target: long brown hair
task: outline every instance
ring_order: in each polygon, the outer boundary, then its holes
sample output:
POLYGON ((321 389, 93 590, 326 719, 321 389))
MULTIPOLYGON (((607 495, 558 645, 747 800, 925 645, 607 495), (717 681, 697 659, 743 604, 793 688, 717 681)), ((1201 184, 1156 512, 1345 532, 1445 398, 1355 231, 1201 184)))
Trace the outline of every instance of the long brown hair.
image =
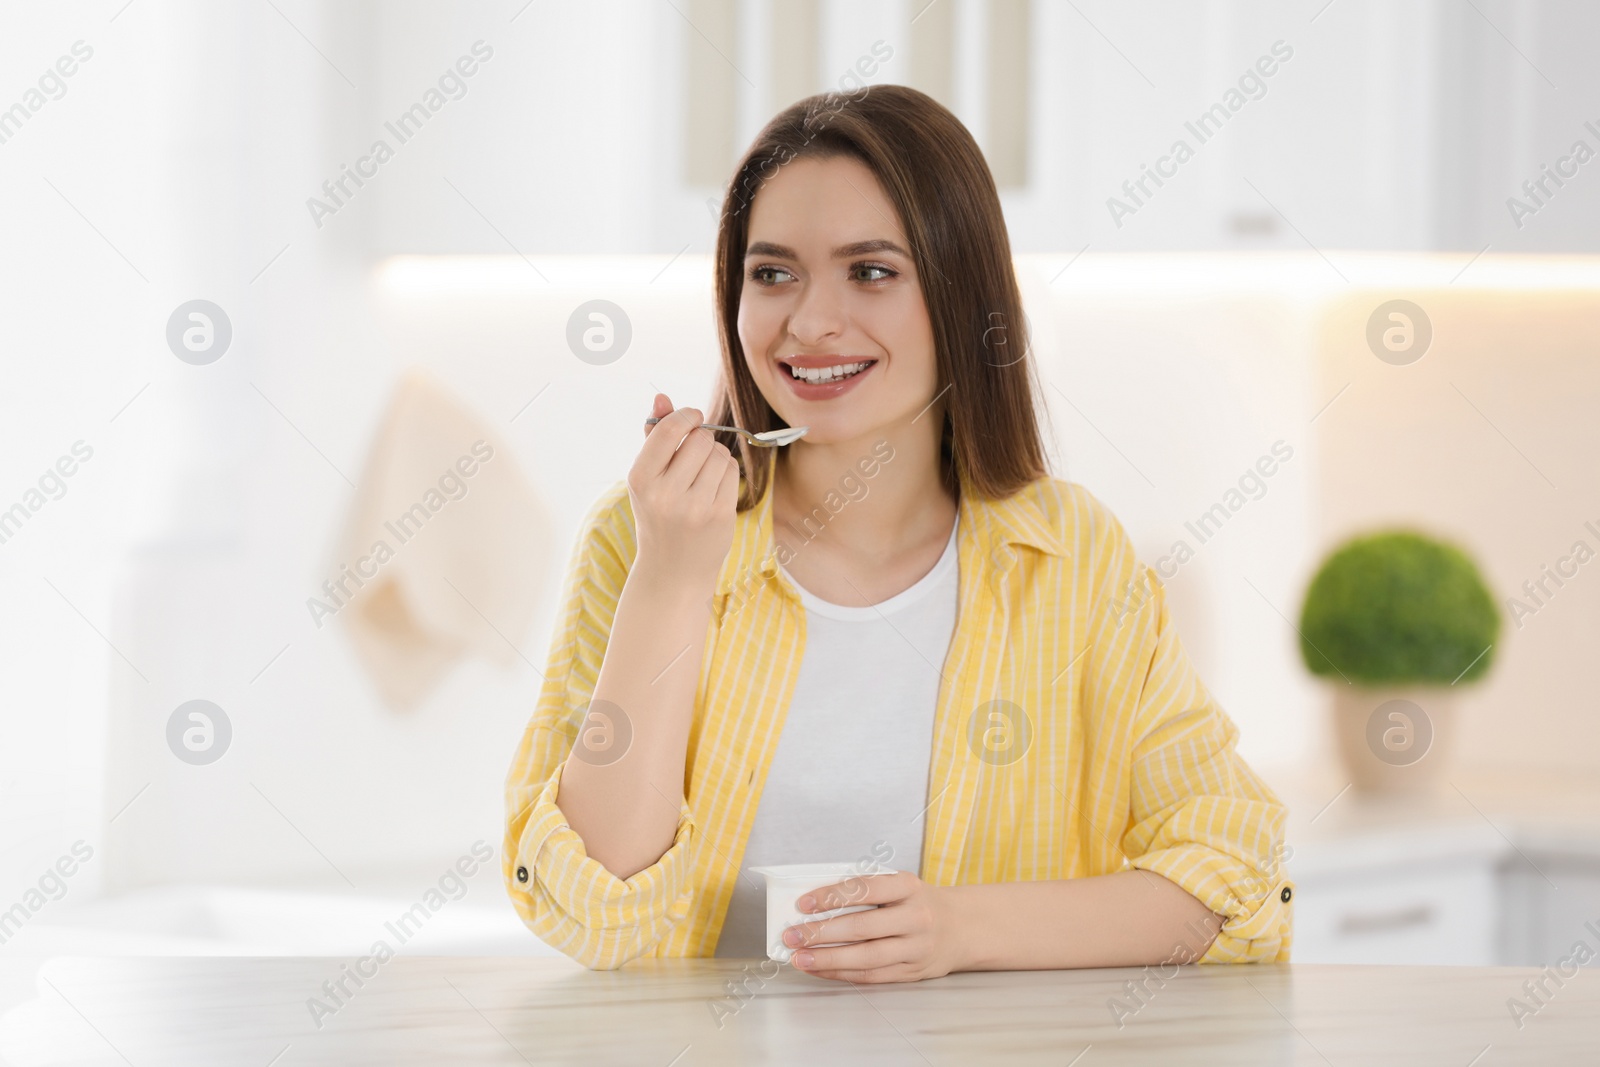
MULTIPOLYGON (((941 440, 946 484, 990 498, 1005 497, 1047 472, 1035 410, 1028 332, 999 198, 990 170, 971 134, 950 111, 922 92, 899 85, 867 86, 852 94, 830 92, 800 100, 772 118, 743 156, 726 189, 719 227, 714 270, 723 366, 710 422, 761 432, 785 425, 762 396, 745 362, 737 326, 752 203, 760 185, 793 159, 850 156, 864 163, 876 176, 902 220, 932 326, 940 396, 946 400, 941 440)), ((715 435, 739 457, 746 484, 737 509, 746 510, 762 498, 772 471, 771 450, 751 448, 736 435, 720 431, 715 435)))

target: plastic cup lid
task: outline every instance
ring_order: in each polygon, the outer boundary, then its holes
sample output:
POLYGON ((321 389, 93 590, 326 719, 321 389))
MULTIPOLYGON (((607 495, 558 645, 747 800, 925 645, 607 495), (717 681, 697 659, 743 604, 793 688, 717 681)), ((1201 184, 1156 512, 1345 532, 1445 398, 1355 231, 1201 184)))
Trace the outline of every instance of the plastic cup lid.
POLYGON ((892 869, 875 866, 869 869, 861 869, 867 865, 858 861, 829 863, 808 863, 752 867, 748 869, 754 873, 765 875, 771 878, 787 879, 846 878, 857 876, 866 876, 895 873, 892 869))

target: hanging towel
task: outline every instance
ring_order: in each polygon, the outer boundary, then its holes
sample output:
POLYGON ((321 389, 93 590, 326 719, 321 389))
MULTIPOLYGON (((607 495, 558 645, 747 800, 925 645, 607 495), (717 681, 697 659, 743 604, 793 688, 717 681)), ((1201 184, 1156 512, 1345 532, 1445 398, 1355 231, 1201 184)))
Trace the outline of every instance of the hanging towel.
POLYGON ((323 611, 311 608, 319 629, 326 614, 338 614, 351 637, 358 657, 387 705, 399 711, 413 710, 429 695, 459 658, 479 653, 507 667, 526 658, 521 647, 544 577, 552 532, 546 513, 500 437, 429 374, 415 367, 402 374, 369 453, 321 600, 323 611))

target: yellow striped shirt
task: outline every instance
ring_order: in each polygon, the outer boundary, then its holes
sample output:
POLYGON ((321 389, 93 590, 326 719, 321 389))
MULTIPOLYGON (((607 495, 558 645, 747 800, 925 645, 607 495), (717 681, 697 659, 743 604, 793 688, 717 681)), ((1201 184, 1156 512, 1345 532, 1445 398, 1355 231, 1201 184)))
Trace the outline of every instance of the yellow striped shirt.
MULTIPOLYGON (((1234 750, 1239 730, 1202 684, 1181 645, 1156 574, 1137 559, 1125 529, 1105 505, 1079 484, 1043 476, 1002 501, 961 493, 958 502, 958 618, 939 684, 920 877, 934 886, 1080 878, 1138 867, 1168 877, 1226 920, 1202 962, 1287 961, 1292 940, 1292 883, 1280 866, 1286 809, 1234 750)), ((674 842, 656 863, 623 881, 589 856, 556 803, 561 773, 594 690, 621 590, 636 551, 635 526, 625 482, 618 482, 589 510, 572 556, 539 701, 509 769, 503 867, 510 898, 525 924, 548 944, 591 968, 613 968, 637 957, 713 956, 767 773, 795 686, 805 640, 805 610, 777 563, 769 490, 756 506, 738 515, 733 543, 716 585, 687 752, 685 791, 674 842)))

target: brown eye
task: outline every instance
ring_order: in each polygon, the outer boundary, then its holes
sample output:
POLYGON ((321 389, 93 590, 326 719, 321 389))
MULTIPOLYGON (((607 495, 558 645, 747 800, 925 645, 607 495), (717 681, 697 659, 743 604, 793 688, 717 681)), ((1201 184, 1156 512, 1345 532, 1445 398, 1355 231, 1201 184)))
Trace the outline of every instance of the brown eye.
POLYGON ((749 273, 751 279, 764 286, 769 286, 777 283, 768 275, 777 274, 789 276, 787 271, 771 265, 763 265, 752 268, 749 273))

